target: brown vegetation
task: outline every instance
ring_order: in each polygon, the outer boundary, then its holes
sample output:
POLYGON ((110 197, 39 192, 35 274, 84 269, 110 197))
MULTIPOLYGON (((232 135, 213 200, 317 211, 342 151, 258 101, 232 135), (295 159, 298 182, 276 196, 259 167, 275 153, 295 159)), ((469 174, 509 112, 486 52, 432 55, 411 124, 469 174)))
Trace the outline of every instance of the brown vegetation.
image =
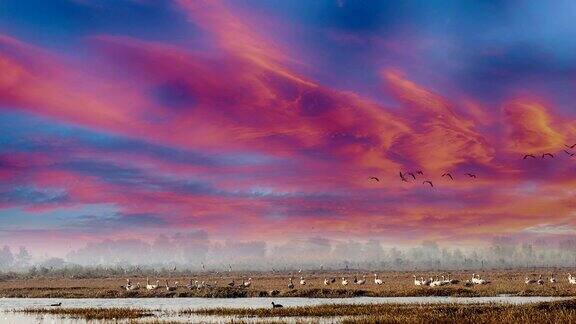
POLYGON ((344 323, 494 323, 572 323, 576 321, 576 300, 543 303, 524 305, 475 304, 467 305, 460 304, 416 305, 390 305, 386 304, 370 305, 328 305, 304 307, 296 307, 257 309, 228 309, 224 308, 200 310, 183 312, 185 314, 194 314, 218 316, 232 316, 265 318, 270 317, 334 317, 341 318, 344 323))
MULTIPOLYGON (((156 297, 218 297, 222 298, 275 296, 280 297, 336 297, 381 296, 403 297, 408 296, 458 296, 462 297, 491 296, 506 294, 521 296, 576 296, 576 285, 567 284, 566 274, 570 269, 540 269, 536 270, 489 270, 481 272, 482 277, 490 281, 489 285, 466 287, 463 282, 471 277, 472 271, 450 271, 451 278, 462 280, 459 284, 436 287, 415 287, 411 272, 379 272, 381 278, 385 281, 383 285, 375 285, 371 279, 372 272, 344 272, 328 271, 305 272, 300 274, 306 278, 306 286, 300 286, 297 279, 293 290, 287 287, 289 273, 227 273, 223 275, 212 273, 199 273, 191 277, 174 277, 169 279, 171 284, 178 280, 180 286, 174 291, 168 291, 162 286, 155 290, 149 291, 145 289, 146 278, 134 275, 129 277, 135 285, 138 281, 142 286, 139 290, 127 291, 120 287, 126 283, 126 277, 87 279, 49 278, 13 279, 0 282, 0 297, 89 298, 156 297), (351 282, 356 274, 359 278, 365 273, 368 278, 366 285, 356 285, 351 283, 347 286, 342 286, 339 280, 328 286, 323 285, 323 278, 347 276, 351 282), (554 273, 559 282, 553 284, 547 282, 543 285, 525 285, 524 280, 525 276, 536 277, 541 273, 546 277, 554 273), (213 288, 189 289, 184 286, 190 279, 211 283, 213 288), (252 285, 248 288, 238 287, 241 278, 253 277, 252 285), (227 283, 235 278, 235 287, 228 287, 227 283)), ((434 275, 448 274, 450 272, 424 272, 415 275, 427 277, 434 275)), ((152 282, 158 279, 163 283, 163 278, 150 278, 152 282)))
POLYGON ((39 314, 58 315, 71 318, 80 318, 88 320, 105 319, 135 319, 150 316, 154 316, 153 312, 149 310, 129 308, 30 308, 17 311, 28 314, 39 314))

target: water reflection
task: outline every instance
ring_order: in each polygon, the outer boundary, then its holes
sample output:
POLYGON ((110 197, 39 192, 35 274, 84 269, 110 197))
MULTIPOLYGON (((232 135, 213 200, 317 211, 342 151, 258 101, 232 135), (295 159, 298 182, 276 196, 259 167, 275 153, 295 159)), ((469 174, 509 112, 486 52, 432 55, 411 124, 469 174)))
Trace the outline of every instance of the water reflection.
MULTIPOLYGON (((202 316, 194 315, 178 316, 175 311, 189 309, 212 308, 224 307, 229 308, 269 308, 272 301, 282 304, 287 307, 294 306, 310 306, 328 304, 427 304, 450 303, 464 304, 477 303, 496 303, 519 304, 555 301, 569 299, 560 297, 534 297, 500 296, 498 297, 367 297, 345 298, 243 298, 229 299, 207 298, 133 298, 111 299, 66 299, 58 300, 52 299, 4 298, 0 299, 0 322, 5 323, 87 323, 88 321, 81 319, 66 318, 61 316, 16 313, 11 311, 26 308, 44 308, 53 303, 61 301, 62 307, 71 308, 117 308, 121 307, 151 309, 155 310, 155 316, 138 320, 143 323, 156 320, 182 322, 220 323, 240 320, 244 322, 255 323, 261 322, 280 321, 291 323, 303 322, 336 323, 344 318, 267 318, 263 319, 231 316, 202 316)), ((109 321, 92 321, 88 323, 133 323, 133 320, 109 321)))

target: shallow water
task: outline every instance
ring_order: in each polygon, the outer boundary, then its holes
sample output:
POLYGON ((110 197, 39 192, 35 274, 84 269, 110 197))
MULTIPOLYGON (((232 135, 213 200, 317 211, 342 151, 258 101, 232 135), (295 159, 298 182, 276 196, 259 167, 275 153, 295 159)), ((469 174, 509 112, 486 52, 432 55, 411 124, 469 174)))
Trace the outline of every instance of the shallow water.
MULTIPOLYGON (((32 315, 10 312, 14 310, 28 308, 43 308, 57 302, 62 302, 62 307, 71 308, 81 308, 96 307, 107 308, 120 307, 154 309, 159 317, 145 318, 141 322, 156 319, 189 322, 218 323, 240 319, 246 322, 258 322, 264 319, 214 316, 177 316, 169 312, 187 309, 214 308, 222 307, 231 308, 263 308, 270 307, 272 301, 287 306, 310 306, 328 304, 427 304, 450 303, 462 304, 479 303, 497 303, 520 304, 554 301, 569 299, 560 297, 533 297, 501 296, 499 297, 366 297, 344 298, 241 298, 229 299, 207 298, 130 298, 108 299, 65 299, 5 298, 0 299, 0 323, 86 323, 85 320, 72 319, 49 315, 32 315)), ((314 322, 320 322, 331 323, 338 322, 343 318, 330 318, 322 319, 314 318, 314 322)), ((307 322, 307 318, 274 318, 277 320, 285 320, 289 322, 307 322)), ((90 321, 90 323, 103 323, 106 321, 90 321)), ((275 320, 272 318, 268 318, 264 320, 275 320)))

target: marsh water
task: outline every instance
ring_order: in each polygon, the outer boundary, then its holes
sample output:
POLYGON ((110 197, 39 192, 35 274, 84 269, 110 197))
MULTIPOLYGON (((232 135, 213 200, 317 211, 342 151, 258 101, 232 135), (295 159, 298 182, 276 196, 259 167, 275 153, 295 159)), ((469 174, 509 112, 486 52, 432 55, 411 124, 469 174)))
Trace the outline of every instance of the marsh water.
MULTIPOLYGON (((224 307, 229 308, 262 308, 271 307, 271 302, 279 303, 286 307, 295 306, 309 306, 329 304, 424 304, 453 303, 457 304, 472 303, 496 303, 521 304, 554 301, 566 299, 561 297, 533 297, 500 296, 496 297, 366 297, 344 298, 231 298, 137 298, 101 299, 68 299, 4 298, 0 299, 0 323, 86 323, 86 320, 68 318, 60 316, 18 313, 13 311, 28 308, 48 308, 51 303, 62 302, 62 307, 69 308, 137 308, 154 310, 155 317, 149 318, 144 318, 138 321, 144 322, 152 320, 213 323, 228 322, 239 319, 245 322, 258 322, 264 319, 253 318, 222 316, 207 316, 189 315, 181 316, 176 313, 181 310, 224 307)), ((280 320, 288 322, 306 322, 307 318, 268 318, 264 320, 280 320)), ((339 322, 339 318, 326 318, 322 319, 314 318, 314 322, 327 323, 339 322)), ((90 323, 102 323, 111 321, 90 321, 90 323)))

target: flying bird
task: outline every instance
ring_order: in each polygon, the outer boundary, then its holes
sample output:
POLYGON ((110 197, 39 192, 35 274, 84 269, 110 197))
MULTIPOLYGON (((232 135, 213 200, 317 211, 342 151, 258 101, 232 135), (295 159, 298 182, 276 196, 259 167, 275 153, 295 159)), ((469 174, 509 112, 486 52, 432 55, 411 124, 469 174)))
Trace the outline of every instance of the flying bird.
POLYGON ((445 173, 441 176, 444 177, 448 177, 452 180, 454 180, 453 176, 449 173, 445 173))
POLYGON ((403 175, 401 171, 400 170, 399 175, 400 177, 403 182, 408 182, 408 180, 404 177, 404 173, 403 175))
POLYGON ((574 144, 570 146, 565 144, 565 147, 572 149, 574 149, 576 146, 576 144, 574 144))
POLYGON ((543 159, 547 156, 552 157, 550 158, 554 158, 554 155, 550 153, 546 153, 542 154, 542 159, 543 159))
POLYGON ((527 154, 526 155, 525 154, 523 158, 524 160, 530 157, 531 158, 537 158, 532 154, 527 154))
POLYGON ((564 150, 565 153, 571 157, 573 157, 575 154, 576 153, 572 153, 566 150, 564 150))
POLYGON ((478 177, 474 174, 470 173, 466 173, 464 174, 471 178, 476 178, 478 177))
POLYGON ((406 173, 411 176, 412 176, 415 181, 416 179, 416 175, 415 177, 414 173, 408 172, 410 173, 406 173))
POLYGON ((433 183, 431 182, 433 181, 427 180, 422 182, 424 183, 423 184, 429 183, 428 184, 432 187, 434 187, 433 183))
POLYGON ((369 180, 375 180, 376 182, 380 182, 380 179, 376 177, 372 176, 373 177, 369 177, 369 180))
POLYGON ((420 175, 424 175, 423 172, 424 171, 418 170, 415 172, 420 175))

